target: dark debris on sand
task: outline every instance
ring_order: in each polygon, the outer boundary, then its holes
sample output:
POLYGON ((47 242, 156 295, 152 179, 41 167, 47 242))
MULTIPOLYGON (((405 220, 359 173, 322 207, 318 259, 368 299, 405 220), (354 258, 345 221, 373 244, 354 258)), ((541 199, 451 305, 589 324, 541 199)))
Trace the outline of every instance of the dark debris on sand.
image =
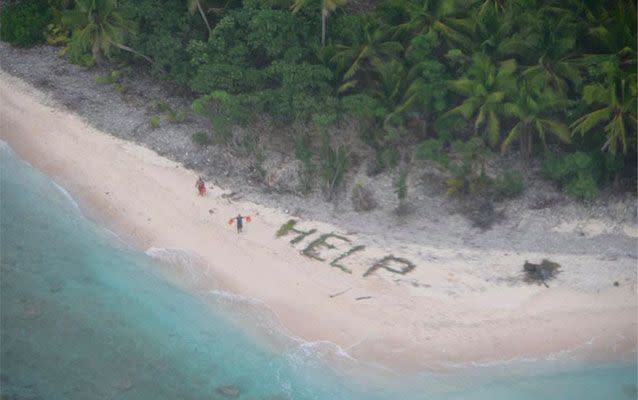
POLYGON ((542 284, 549 288, 547 281, 555 278, 560 272, 561 265, 547 259, 543 259, 540 264, 536 264, 526 261, 523 267, 523 270, 525 274, 524 281, 531 284, 531 283, 542 284))

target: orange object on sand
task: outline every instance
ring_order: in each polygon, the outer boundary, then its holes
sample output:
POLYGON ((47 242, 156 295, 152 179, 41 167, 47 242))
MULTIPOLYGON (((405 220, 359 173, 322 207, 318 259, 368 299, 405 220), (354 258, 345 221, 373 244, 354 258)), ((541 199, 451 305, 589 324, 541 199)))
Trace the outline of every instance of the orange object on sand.
POLYGON ((229 225, 232 225, 234 221, 234 218, 231 218, 228 222, 229 225))
POLYGON ((245 218, 247 222, 251 222, 251 217, 250 216, 246 216, 245 218))

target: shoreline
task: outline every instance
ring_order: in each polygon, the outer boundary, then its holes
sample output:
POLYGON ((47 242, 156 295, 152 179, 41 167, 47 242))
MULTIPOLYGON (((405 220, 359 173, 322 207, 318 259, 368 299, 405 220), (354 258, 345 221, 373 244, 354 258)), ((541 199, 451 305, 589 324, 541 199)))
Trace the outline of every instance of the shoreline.
MULTIPOLYGON (((291 246, 289 237, 277 239, 274 232, 292 216, 251 202, 232 199, 228 191, 210 184, 207 198, 197 198, 194 186, 196 173, 149 150, 92 128, 74 114, 42 104, 43 95, 20 80, 0 72, 1 136, 20 157, 53 179, 74 197, 87 217, 112 230, 143 253, 151 248, 180 248, 203 259, 215 278, 215 287, 262 301, 276 314, 285 328, 305 341, 331 341, 360 361, 380 363, 398 370, 418 371, 450 363, 490 362, 550 354, 580 347, 588 359, 618 359, 635 353, 637 320, 635 259, 602 260, 591 255, 551 254, 553 260, 576 260, 589 275, 601 265, 600 275, 573 276, 582 280, 582 288, 571 287, 563 276, 548 290, 534 286, 485 282, 481 264, 494 266, 495 272, 507 265, 522 265, 521 259, 543 256, 538 252, 516 253, 493 249, 467 249, 388 244, 382 248, 369 247, 349 260, 350 274, 299 254, 321 235, 336 232, 349 238, 348 246, 371 242, 343 232, 339 228, 318 221, 299 221, 300 230, 317 229, 317 233, 291 246), (371 262, 390 254, 411 260, 419 268, 399 276, 383 267, 366 277, 371 262), (240 237, 226 221, 239 211, 255 218, 240 237), (623 279, 610 276, 608 285, 600 284, 606 271, 618 268, 623 279), (615 280, 622 281, 619 289, 610 284, 615 280), (347 289, 347 294, 329 297, 347 289)), ((326 246, 316 249, 327 262, 339 255, 326 246)), ((331 242, 340 252, 351 249, 331 242)))

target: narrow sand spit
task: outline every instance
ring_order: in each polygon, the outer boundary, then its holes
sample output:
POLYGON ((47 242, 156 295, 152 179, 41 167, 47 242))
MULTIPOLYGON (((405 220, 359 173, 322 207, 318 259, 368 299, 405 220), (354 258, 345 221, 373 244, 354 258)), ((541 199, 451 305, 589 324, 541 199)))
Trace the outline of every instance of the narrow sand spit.
MULTIPOLYGON (((290 244, 300 234, 292 232, 280 239, 274 233, 291 217, 281 212, 228 196, 227 190, 209 185, 208 197, 196 197, 195 173, 144 148, 93 129, 75 115, 49 105, 41 93, 17 79, 0 72, 0 138, 8 143, 19 155, 72 193, 88 216, 116 232, 141 250, 170 248, 196 255, 202 268, 208 268, 210 282, 198 283, 260 300, 274 311, 284 326, 294 334, 310 341, 331 341, 348 350, 351 356, 361 360, 385 363, 396 368, 429 369, 457 363, 507 360, 519 357, 543 357, 569 350, 593 359, 612 359, 629 356, 636 351, 637 306, 636 287, 636 259, 629 257, 600 257, 588 255, 530 253, 483 249, 428 247, 405 243, 368 246, 331 265, 331 261, 364 241, 333 226, 315 221, 299 221, 295 227, 300 232, 317 231, 290 244), (536 261, 547 257, 563 266, 561 274, 547 287, 522 285, 519 273, 525 260, 536 261), (254 218, 239 237, 227 220, 239 212, 254 218), (395 257, 372 269, 373 265, 391 254, 395 257), (324 237, 325 246, 319 237, 333 232, 340 236, 324 237)), ((557 230, 583 229, 585 234, 603 234, 610 230, 596 222, 569 224, 559 225, 557 230)), ((614 230, 634 233, 635 227, 621 227, 614 230)))

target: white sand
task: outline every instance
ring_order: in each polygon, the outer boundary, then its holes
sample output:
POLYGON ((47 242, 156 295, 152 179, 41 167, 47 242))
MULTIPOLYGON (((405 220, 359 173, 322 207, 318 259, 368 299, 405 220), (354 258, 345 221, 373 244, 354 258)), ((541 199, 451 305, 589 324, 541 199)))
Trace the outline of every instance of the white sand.
MULTIPOLYGON (((277 239, 274 234, 291 216, 253 203, 227 200, 224 189, 210 186, 207 198, 197 197, 194 185, 197 174, 144 148, 92 129, 77 116, 47 105, 41 93, 5 73, 0 73, 0 135, 20 156, 61 184, 76 198, 87 215, 121 235, 141 250, 166 248, 180 249, 199 258, 199 268, 208 268, 210 282, 199 282, 198 286, 223 289, 262 301, 276 313, 282 324, 294 334, 312 341, 322 340, 334 342, 360 360, 386 363, 398 368, 429 369, 456 363, 507 360, 519 357, 548 357, 566 351, 597 359, 611 359, 630 355, 636 351, 637 308, 635 259, 608 260, 568 254, 508 253, 497 250, 474 250, 463 248, 431 248, 407 244, 363 249, 340 263, 352 271, 351 275, 329 265, 331 260, 359 242, 350 234, 351 245, 333 237, 334 249, 319 248, 317 253, 328 260, 320 263, 299 253, 322 233, 339 232, 338 228, 314 221, 299 221, 299 229, 317 228, 319 232, 292 246, 289 242, 294 236, 277 239), (565 267, 550 288, 520 284, 519 275, 524 260, 537 261, 547 257, 565 267), (403 276, 381 269, 366 277, 362 276, 374 262, 389 254, 408 259, 418 267, 403 276), (227 220, 239 212, 254 219, 239 236, 227 220)), ((604 234, 609 228, 595 222, 557 224, 556 230, 582 229, 588 235, 604 234)), ((635 236, 636 227, 623 227, 618 230, 635 236)))

